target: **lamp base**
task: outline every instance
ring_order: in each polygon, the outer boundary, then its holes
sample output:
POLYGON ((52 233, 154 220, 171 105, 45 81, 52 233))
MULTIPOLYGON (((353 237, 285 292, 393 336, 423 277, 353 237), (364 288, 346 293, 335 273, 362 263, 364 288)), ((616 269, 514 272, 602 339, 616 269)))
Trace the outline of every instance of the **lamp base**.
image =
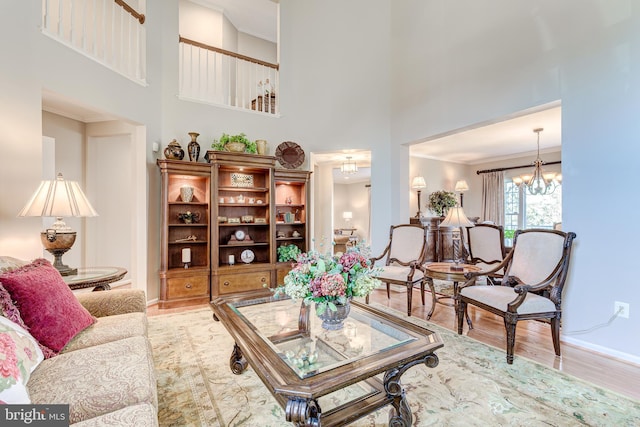
POLYGON ((77 268, 72 268, 66 265, 62 261, 62 255, 70 249, 75 241, 76 236, 76 232, 56 232, 50 229, 41 233, 41 240, 46 250, 54 256, 54 261, 53 265, 59 272, 62 276, 77 275, 77 268))
POLYGON ((63 264, 62 259, 62 255, 67 252, 71 248, 67 248, 63 249, 47 249, 48 253, 49 252, 55 257, 53 265, 59 272, 63 276, 76 275, 78 271, 77 268, 72 268, 67 265, 63 264))

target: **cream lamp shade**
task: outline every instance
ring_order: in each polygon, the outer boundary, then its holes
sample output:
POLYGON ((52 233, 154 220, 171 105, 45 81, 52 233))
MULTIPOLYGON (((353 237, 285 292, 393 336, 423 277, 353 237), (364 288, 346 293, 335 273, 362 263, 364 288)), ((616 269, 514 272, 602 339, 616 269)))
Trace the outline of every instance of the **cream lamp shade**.
POLYGON ((352 219, 353 217, 353 215, 351 211, 344 211, 342 217, 343 215, 343 219, 348 220, 352 219))
POLYGON ((76 233, 64 222, 63 217, 94 217, 98 215, 85 196, 77 181, 65 181, 61 173, 55 180, 42 181, 39 187, 18 215, 20 217, 55 217, 56 221, 50 228, 41 233, 41 240, 45 249, 55 256, 54 267, 63 275, 77 274, 77 269, 73 269, 63 264, 61 256, 71 248, 76 238, 76 233))
POLYGON ((447 214, 444 220, 440 224, 441 227, 453 227, 457 228, 462 227, 473 227, 474 225, 466 216, 464 212, 462 207, 454 207, 449 209, 447 214))
POLYGON ((412 181, 411 188, 414 189, 418 190, 426 188, 426 182, 424 178, 425 177, 419 176, 415 176, 412 181))
POLYGON ((469 188, 467 183, 466 180, 460 180, 456 182, 455 189, 456 192, 463 192, 468 190, 469 188))

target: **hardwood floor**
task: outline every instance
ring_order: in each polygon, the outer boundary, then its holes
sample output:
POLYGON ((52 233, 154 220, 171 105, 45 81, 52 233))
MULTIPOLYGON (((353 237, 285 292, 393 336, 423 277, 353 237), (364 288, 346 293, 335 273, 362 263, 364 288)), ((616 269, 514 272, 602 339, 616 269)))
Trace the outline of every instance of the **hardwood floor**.
MULTIPOLYGON (((518 322, 514 363, 518 363, 518 356, 526 357, 548 367, 554 368, 576 377, 633 398, 640 400, 640 366, 562 342, 562 357, 556 357, 554 351, 548 324, 535 321, 518 322)), ((477 340, 501 349, 506 349, 505 331, 502 318, 474 307, 469 306, 469 314, 475 328, 469 332, 465 323, 464 334, 477 340)), ((386 289, 377 289, 371 296, 371 301, 406 313, 406 291, 399 287, 392 287, 390 300, 386 296, 386 289)), ((439 303, 430 321, 453 331, 457 330, 454 308, 439 303)), ((412 309, 412 316, 424 319, 431 308, 430 295, 426 294, 426 304, 422 307, 419 291, 414 290, 412 309)), ((168 309, 158 309, 156 305, 148 308, 148 316, 188 311, 192 309, 206 307, 205 305, 168 309)))

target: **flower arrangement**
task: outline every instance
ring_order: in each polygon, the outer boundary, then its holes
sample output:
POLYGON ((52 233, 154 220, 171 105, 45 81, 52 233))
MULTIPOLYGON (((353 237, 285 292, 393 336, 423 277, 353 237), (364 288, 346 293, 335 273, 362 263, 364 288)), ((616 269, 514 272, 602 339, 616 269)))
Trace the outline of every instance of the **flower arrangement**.
POLYGON ((299 255, 292 269, 284 278, 284 286, 277 288, 275 293, 283 293, 294 299, 303 299, 304 303, 308 305, 315 301, 317 314, 321 316, 327 309, 337 311, 336 304, 346 304, 349 298, 368 296, 381 282, 377 277, 380 272, 380 268, 375 267, 369 257, 369 248, 362 243, 349 248, 345 253, 339 255, 323 254, 313 250, 299 255))
POLYGON ((196 213, 189 211, 186 212, 178 214, 178 218, 186 223, 197 222, 198 222, 200 217, 199 213, 196 212, 196 213))
POLYGON ((296 244, 290 244, 288 245, 282 245, 277 248, 278 262, 282 262, 295 261, 301 253, 301 251, 296 244))
POLYGON ((448 209, 457 205, 457 200, 455 195, 453 192, 443 191, 434 191, 429 196, 429 202, 427 207, 437 215, 440 216, 445 216, 448 209))

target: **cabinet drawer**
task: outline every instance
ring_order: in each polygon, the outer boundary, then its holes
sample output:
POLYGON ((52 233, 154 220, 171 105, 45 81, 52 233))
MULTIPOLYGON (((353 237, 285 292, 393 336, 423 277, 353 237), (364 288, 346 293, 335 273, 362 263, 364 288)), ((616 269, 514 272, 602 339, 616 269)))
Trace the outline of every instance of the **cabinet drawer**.
POLYGON ((208 294, 209 281, 207 275, 195 276, 182 278, 173 278, 167 279, 167 298, 172 299, 199 296, 208 294))
POLYGON ((271 287, 271 271, 260 272, 246 273, 234 275, 222 275, 218 277, 219 283, 219 293, 223 294, 263 289, 265 287, 271 287))

